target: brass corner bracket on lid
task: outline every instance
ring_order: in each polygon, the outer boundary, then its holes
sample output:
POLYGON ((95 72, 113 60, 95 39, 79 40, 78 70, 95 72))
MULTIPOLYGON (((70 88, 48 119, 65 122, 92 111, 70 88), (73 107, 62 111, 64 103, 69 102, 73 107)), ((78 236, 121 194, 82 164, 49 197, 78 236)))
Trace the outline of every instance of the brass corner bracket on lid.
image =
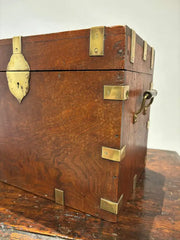
POLYGON ((131 32, 131 49, 130 62, 133 63, 134 63, 135 59, 135 54, 136 40, 136 33, 133 29, 131 32))
POLYGON ((143 60, 146 61, 147 57, 147 43, 148 42, 144 41, 144 45, 143 54, 143 60))
POLYGON ((153 47, 151 49, 151 61, 150 68, 153 69, 154 65, 154 63, 155 51, 153 47))
POLYGON ((89 56, 104 56, 104 41, 105 27, 103 26, 99 26, 101 27, 93 27, 90 29, 89 52, 89 56))
POLYGON ((18 100, 19 103, 21 103, 22 99, 26 96, 29 90, 30 67, 29 66, 22 53, 21 37, 19 35, 18 37, 14 37, 12 40, 12 43, 13 53, 8 64, 6 74, 8 82, 8 86, 10 91, 14 97, 18 100))

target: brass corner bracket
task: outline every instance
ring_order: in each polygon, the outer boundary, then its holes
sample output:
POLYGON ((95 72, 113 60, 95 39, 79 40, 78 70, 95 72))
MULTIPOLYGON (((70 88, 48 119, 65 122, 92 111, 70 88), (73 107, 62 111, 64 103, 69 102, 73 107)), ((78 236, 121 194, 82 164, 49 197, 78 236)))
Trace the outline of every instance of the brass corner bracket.
POLYGON ((153 69, 154 65, 155 51, 153 47, 151 49, 151 61, 150 68, 153 69))
POLYGON ((104 147, 103 145, 102 150, 102 158, 117 162, 119 162, 125 157, 126 153, 126 145, 125 145, 119 150, 120 149, 115 149, 107 147, 104 147))
POLYGON ((100 209, 110 212, 117 215, 122 204, 123 196, 123 194, 122 194, 119 199, 118 202, 114 202, 109 200, 107 200, 103 198, 100 199, 100 209))
POLYGON ((146 61, 147 57, 147 42, 145 40, 144 42, 143 55, 143 60, 146 61))
POLYGON ((12 43, 13 53, 8 64, 6 74, 8 82, 9 89, 13 96, 17 99, 20 104, 22 100, 25 96, 26 96, 29 90, 30 67, 29 66, 22 53, 21 37, 19 35, 18 37, 14 37, 12 40, 12 43))
POLYGON ((133 29, 131 32, 131 49, 130 62, 133 63, 134 63, 135 59, 135 54, 136 40, 136 33, 133 29))
POLYGON ((129 97, 129 85, 113 85, 115 86, 108 85, 104 85, 104 99, 111 100, 127 100, 129 97))
POLYGON ((59 189, 55 188, 55 201, 57 204, 64 205, 64 191, 59 189))
POLYGON ((90 34, 89 51, 89 56, 104 56, 104 43, 105 27, 103 26, 99 26, 101 27, 92 27, 90 30, 90 34))

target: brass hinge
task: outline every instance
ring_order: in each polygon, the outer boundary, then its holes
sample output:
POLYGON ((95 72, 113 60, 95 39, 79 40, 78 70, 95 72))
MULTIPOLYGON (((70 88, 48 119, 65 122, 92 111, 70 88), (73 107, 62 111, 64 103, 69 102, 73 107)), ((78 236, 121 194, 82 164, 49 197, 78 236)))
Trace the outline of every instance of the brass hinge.
POLYGON ((151 48, 151 63, 150 67, 152 70, 154 65, 154 61, 155 53, 154 48, 151 48))
POLYGON ((22 53, 21 37, 19 36, 20 37, 15 37, 12 39, 12 43, 13 53, 8 64, 6 74, 8 82, 9 89, 13 96, 17 99, 20 104, 22 100, 25 96, 26 96, 29 90, 29 84, 30 72, 29 74, 30 68, 22 53))
POLYGON ((113 100, 127 100, 129 96, 129 87, 128 85, 120 86, 113 86, 105 85, 104 88, 104 99, 113 100))
POLYGON ((148 42, 144 41, 144 45, 143 56, 143 60, 146 61, 147 57, 147 43, 148 42))
POLYGON ((104 147, 103 145, 102 150, 102 158, 107 159, 113 161, 119 162, 125 157, 126 153, 126 145, 125 145, 119 150, 120 149, 115 149, 107 147, 104 147))
POLYGON ((131 51, 130 62, 133 63, 134 63, 135 59, 135 54, 136 40, 136 32, 133 30, 132 29, 131 36, 131 51))
POLYGON ((89 52, 89 56, 103 56, 104 54, 104 35, 105 30, 104 26, 100 26, 102 27, 94 27, 90 29, 90 35, 89 52))
POLYGON ((107 200, 103 198, 100 199, 100 209, 102 209, 106 211, 110 212, 117 215, 122 204, 123 196, 123 194, 122 194, 119 199, 118 202, 113 202, 109 200, 107 200))
POLYGON ((64 205, 64 191, 62 190, 58 190, 60 189, 55 188, 55 201, 57 204, 64 205))

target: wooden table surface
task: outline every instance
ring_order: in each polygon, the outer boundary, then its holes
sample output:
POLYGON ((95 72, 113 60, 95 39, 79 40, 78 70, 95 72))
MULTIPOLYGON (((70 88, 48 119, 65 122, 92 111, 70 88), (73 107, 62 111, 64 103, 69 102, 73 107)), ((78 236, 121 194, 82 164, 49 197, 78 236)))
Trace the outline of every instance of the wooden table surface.
POLYGON ((122 213, 119 223, 110 223, 66 207, 59 206, 50 201, 13 187, 4 183, 0 183, 0 239, 5 240, 9 239, 20 240, 45 239, 49 240, 58 239, 78 239, 89 240, 93 239, 114 240, 131 240, 171 240, 180 239, 180 158, 177 153, 169 151, 159 150, 155 150, 149 149, 147 156, 147 162, 145 172, 141 180, 137 186, 135 199, 128 202, 122 213))

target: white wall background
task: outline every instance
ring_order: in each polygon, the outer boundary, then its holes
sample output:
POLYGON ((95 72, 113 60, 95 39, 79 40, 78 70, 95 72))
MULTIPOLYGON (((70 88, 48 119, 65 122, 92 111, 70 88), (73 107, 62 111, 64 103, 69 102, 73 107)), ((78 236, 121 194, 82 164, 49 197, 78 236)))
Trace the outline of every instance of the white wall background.
POLYGON ((158 89, 159 94, 152 105, 148 146, 150 148, 155 148, 173 150, 180 152, 180 0, 88 0, 10 0, 0 0, 0 38, 10 38, 17 35, 25 36, 30 35, 88 28, 92 26, 99 26, 104 25, 108 26, 119 25, 127 25, 132 28, 151 45, 156 49, 156 55, 154 77, 154 88, 158 89))

